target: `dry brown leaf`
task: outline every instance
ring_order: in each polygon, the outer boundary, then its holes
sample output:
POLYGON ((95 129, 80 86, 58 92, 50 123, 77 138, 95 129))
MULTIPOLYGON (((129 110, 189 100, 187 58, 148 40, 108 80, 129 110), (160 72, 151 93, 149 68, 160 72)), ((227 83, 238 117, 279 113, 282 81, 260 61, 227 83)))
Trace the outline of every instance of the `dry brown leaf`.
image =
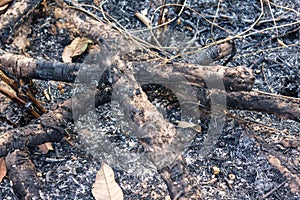
POLYGON ((62 57, 63 62, 67 63, 67 62, 71 63, 72 62, 72 58, 76 56, 80 55, 84 52, 85 52, 88 46, 88 44, 93 43, 90 39, 83 37, 76 37, 71 43, 71 44, 65 47, 63 52, 62 57))
POLYGON ((121 189, 117 183, 115 182, 114 173, 111 167, 104 163, 103 163, 99 171, 97 172, 96 179, 93 185, 92 192, 93 195, 96 200, 108 200, 106 199, 113 200, 122 200, 123 198, 123 193, 121 189))
POLYGON ((0 158, 0 182, 2 182, 2 180, 6 175, 7 171, 6 166, 5 158, 0 158))
POLYGON ((38 146, 41 151, 45 154, 49 152, 47 151, 54 150, 51 142, 48 142, 40 145, 38 145, 38 146))

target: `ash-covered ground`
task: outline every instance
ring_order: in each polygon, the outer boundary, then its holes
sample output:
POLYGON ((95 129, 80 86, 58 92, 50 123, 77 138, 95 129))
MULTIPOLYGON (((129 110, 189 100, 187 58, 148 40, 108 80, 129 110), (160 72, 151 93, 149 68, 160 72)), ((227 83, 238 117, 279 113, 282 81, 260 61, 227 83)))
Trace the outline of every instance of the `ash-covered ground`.
MULTIPOLYGON (((176 17, 181 7, 175 6, 183 3, 187 6, 180 15, 181 24, 172 24, 168 27, 192 37, 201 46, 232 36, 242 34, 234 39, 236 53, 226 66, 233 66, 244 65, 254 70, 256 77, 254 89, 266 92, 300 98, 300 48, 299 41, 300 1, 258 1, 254 0, 242 1, 207 1, 194 1, 166 2, 175 4, 168 6, 168 18, 176 17), (219 26, 212 26, 212 21, 219 26)), ((217 143, 209 154, 203 154, 203 146, 210 120, 200 122, 203 131, 197 134, 195 138, 187 148, 183 155, 183 159, 191 175, 196 178, 199 185, 204 199, 300 199, 300 193, 292 192, 288 180, 277 168, 270 164, 268 158, 269 154, 281 156, 294 163, 292 169, 294 173, 299 175, 300 171, 300 155, 299 148, 284 147, 279 143, 286 138, 299 139, 300 129, 300 124, 290 120, 283 120, 267 114, 247 111, 231 111, 237 118, 227 118, 217 143), (220 168, 220 173, 213 175, 213 167, 220 168), (242 120, 252 123, 245 124, 242 120), (265 195, 271 191, 270 196, 265 195)), ((44 155, 37 149, 31 149, 31 156, 37 170, 37 174, 46 194, 46 199, 93 199, 91 191, 96 174, 100 167, 103 159, 103 141, 97 147, 97 137, 100 141, 103 135, 117 148, 134 155, 142 154, 143 149, 135 137, 131 137, 119 120, 123 117, 115 104, 105 104, 79 123, 80 129, 85 131, 88 137, 81 137, 74 125, 70 124, 69 132, 72 136, 71 140, 76 146, 71 146, 68 142, 54 143, 55 151, 44 155)), ((116 180, 123 190, 125 199, 168 199, 168 188, 156 170, 151 167, 143 173, 136 173, 132 170, 122 171, 115 167, 116 180)), ((34 58, 48 58, 61 61, 61 55, 65 46, 71 42, 67 32, 55 34, 50 34, 50 26, 55 23, 54 8, 49 17, 36 13, 36 18, 32 23, 31 44, 26 51, 34 58)), ((129 30, 145 28, 144 24, 133 15, 137 12, 147 11, 147 18, 153 17, 153 23, 157 21, 159 13, 154 11, 161 5, 161 1, 125 1, 109 0, 103 2, 103 9, 129 30)), ((53 99, 50 103, 41 93, 39 99, 50 105, 68 98, 72 96, 72 85, 64 84, 65 93, 60 93, 56 82, 35 81, 41 91, 50 88, 53 99)), ((1 115, 5 116, 16 122, 29 123, 18 106, 1 96, 1 115)), ((8 178, 5 178, 0 185, 1 189, 0 199, 18 199, 14 193, 8 178)), ((133 157, 129 161, 133 170, 143 164, 133 157)), ((0 132, 4 131, 12 127, 0 121, 0 132)), ((225 64, 225 59, 213 64, 225 64)), ((91 4, 91 1, 77 1, 81 3, 91 4)), ((55 8, 55 2, 50 2, 51 7, 55 8)), ((180 58, 178 61, 189 62, 180 58)), ((287 167, 290 162, 284 163, 287 167)), ((178 110, 174 110, 174 116, 178 110)))

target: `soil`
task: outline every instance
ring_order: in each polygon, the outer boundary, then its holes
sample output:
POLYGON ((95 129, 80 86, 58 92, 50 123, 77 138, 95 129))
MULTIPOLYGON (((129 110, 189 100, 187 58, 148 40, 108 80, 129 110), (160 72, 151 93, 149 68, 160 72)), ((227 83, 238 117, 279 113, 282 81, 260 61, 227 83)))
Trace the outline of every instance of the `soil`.
MULTIPOLYGON (((293 200, 300 199, 300 188, 293 190, 288 178, 269 160, 269 154, 284 158, 287 162, 282 164, 287 167, 291 162, 295 164, 291 167, 294 174, 300 176, 300 147, 286 147, 281 143, 285 139, 299 140, 300 134, 300 124, 291 120, 283 120, 273 116, 258 112, 231 110, 232 117, 227 117, 221 135, 212 150, 208 154, 203 154, 203 146, 209 124, 209 118, 198 122, 202 129, 187 148, 183 155, 183 160, 190 174, 195 177, 200 187, 203 199, 288 199, 293 200), (214 173, 213 167, 220 168, 220 173, 214 173)), ((243 65, 253 69, 256 75, 254 89, 271 93, 300 98, 300 39, 299 23, 300 19, 300 0, 288 1, 275 0, 269 4, 265 1, 250 0, 246 1, 207 1, 180 1, 179 5, 185 2, 190 9, 185 9, 180 16, 181 24, 173 24, 169 27, 190 37, 195 37, 198 44, 202 46, 227 37, 233 34, 238 34, 249 29, 249 36, 234 39, 236 51, 234 56, 229 60, 224 59, 213 63, 234 66, 243 65), (261 10, 260 2, 263 2, 263 14, 255 27, 249 28, 259 18, 261 10), (204 17, 218 24, 219 28, 206 21, 204 17), (273 16, 276 20, 276 26, 282 26, 276 30, 274 26, 273 16), (286 25, 294 22, 299 22, 292 25, 286 25)), ((59 143, 53 143, 54 151, 44 154, 37 149, 30 149, 32 160, 36 167, 38 177, 44 189, 46 199, 93 199, 91 191, 94 180, 103 160, 101 152, 102 147, 97 147, 96 135, 91 138, 80 137, 73 124, 69 124, 69 132, 72 136, 71 140, 74 146, 64 140, 59 143)), ((25 54, 34 58, 62 61, 61 56, 65 46, 80 34, 69 33, 66 29, 55 32, 53 27, 57 26, 54 12, 57 6, 54 1, 47 1, 47 6, 39 6, 33 15, 30 25, 32 31, 27 37, 31 43, 24 49, 19 49, 13 45, 6 45, 5 50, 9 52, 25 54)), ((83 119, 79 128, 95 133, 106 135, 115 146, 131 153, 142 153, 143 149, 135 137, 128 136, 122 122, 117 119, 122 119, 122 114, 112 102, 98 107, 95 113, 91 113, 89 120, 83 119)), ((166 184, 155 169, 149 168, 147 172, 132 172, 144 164, 136 162, 132 159, 132 170, 123 171, 117 166, 113 166, 117 182, 123 190, 125 199, 170 199, 166 184)), ((146 10, 149 18, 153 15, 153 23, 158 20, 159 12, 154 11, 161 5, 161 1, 146 0, 142 1, 127 1, 109 0, 107 1, 77 1, 80 3, 91 4, 99 2, 103 5, 103 9, 127 29, 144 29, 145 25, 133 14, 146 10)), ((73 85, 51 81, 33 80, 39 91, 37 98, 45 104, 47 108, 56 103, 71 97, 73 85), (51 101, 47 100, 42 91, 46 89, 51 92, 51 101), (62 84, 63 93, 59 88, 62 84)), ((0 95, 1 107, 1 115, 22 126, 30 122, 31 118, 20 109, 17 104, 0 95)), ((0 184, 1 190, 0 199, 18 200, 7 176, 0 184)), ((161 110, 165 110, 164 101, 159 101, 159 95, 155 96, 155 90, 148 89, 149 99, 158 106, 161 110)), ((168 18, 176 17, 179 7, 169 6, 168 18)), ((5 121, 0 121, 0 132, 14 128, 5 121)), ((178 110, 174 109, 167 112, 166 117, 178 116, 178 110)), ((74 60, 74 62, 83 62, 85 54, 74 60)), ((180 57, 177 61, 186 62, 193 62, 180 57)))

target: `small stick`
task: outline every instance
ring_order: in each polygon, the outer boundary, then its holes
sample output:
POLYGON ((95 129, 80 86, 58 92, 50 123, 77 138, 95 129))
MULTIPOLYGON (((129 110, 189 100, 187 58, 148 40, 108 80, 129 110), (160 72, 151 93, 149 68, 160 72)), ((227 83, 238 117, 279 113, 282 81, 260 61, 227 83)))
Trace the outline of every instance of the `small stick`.
POLYGON ((0 93, 4 94, 6 96, 16 102, 20 105, 25 107, 28 112, 36 118, 38 118, 41 116, 38 113, 31 108, 29 107, 31 106, 27 107, 27 103, 23 100, 20 98, 14 93, 8 89, 4 88, 2 84, 0 84, 0 93))
POLYGON ((284 181, 280 184, 278 185, 268 192, 258 199, 261 200, 266 199, 268 197, 277 190, 284 185, 287 181, 286 180, 284 181))

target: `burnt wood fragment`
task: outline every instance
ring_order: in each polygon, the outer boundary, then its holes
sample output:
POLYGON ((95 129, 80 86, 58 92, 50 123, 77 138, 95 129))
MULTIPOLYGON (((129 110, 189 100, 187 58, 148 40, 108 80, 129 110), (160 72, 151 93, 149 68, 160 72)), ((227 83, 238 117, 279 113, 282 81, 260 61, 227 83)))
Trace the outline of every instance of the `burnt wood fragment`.
POLYGON ((33 13, 34 9, 43 1, 39 0, 34 0, 32 1, 23 0, 19 1, 15 1, 5 13, 1 15, 0 22, 0 42, 3 46, 8 43, 13 42, 9 40, 9 37, 13 35, 14 31, 24 22, 29 15, 33 13))
POLYGON ((9 178, 12 181, 14 190, 19 198, 23 200, 38 199, 45 199, 45 197, 43 193, 41 184, 38 179, 35 173, 35 167, 31 160, 30 159, 28 150, 16 150, 8 155, 5 159, 9 178))

